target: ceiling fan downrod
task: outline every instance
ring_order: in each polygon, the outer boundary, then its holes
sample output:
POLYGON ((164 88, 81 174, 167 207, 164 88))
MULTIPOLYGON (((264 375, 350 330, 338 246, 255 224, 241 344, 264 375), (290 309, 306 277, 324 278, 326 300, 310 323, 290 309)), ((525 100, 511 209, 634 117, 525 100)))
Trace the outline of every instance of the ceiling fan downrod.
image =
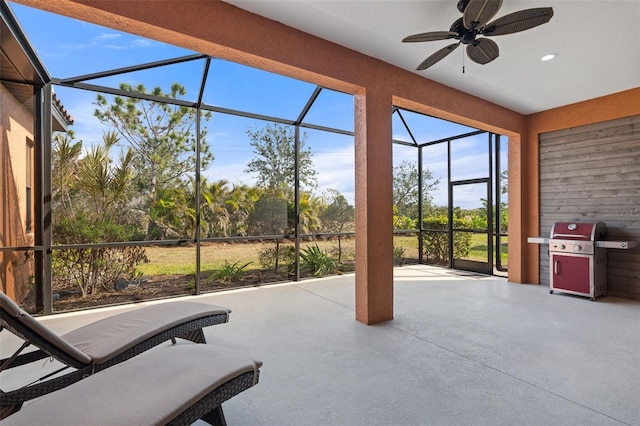
MULTIPOLYGON (((463 58, 462 63, 462 72, 464 75, 465 71, 465 50, 467 49, 462 49, 462 54, 463 58)), ((462 1, 464 0, 460 0, 462 1)))

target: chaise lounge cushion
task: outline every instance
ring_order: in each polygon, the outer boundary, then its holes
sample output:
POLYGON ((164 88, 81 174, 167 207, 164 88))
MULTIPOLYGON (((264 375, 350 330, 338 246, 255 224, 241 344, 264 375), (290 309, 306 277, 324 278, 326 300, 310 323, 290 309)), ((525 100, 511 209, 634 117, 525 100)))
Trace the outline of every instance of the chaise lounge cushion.
POLYGON ((230 315, 230 309, 214 305, 190 301, 173 301, 165 303, 146 306, 142 309, 136 309, 99 320, 60 336, 67 342, 90 357, 95 364, 100 364, 110 359, 145 340, 173 327, 208 315, 230 315))
MULTIPOLYGON (((65 353, 71 358, 82 364, 88 364, 92 361, 89 355, 84 353, 57 334, 53 332, 38 321, 10 300, 5 294, 0 292, 0 307, 9 315, 15 318, 20 322, 25 325, 27 329, 32 330, 54 347, 58 349, 60 352, 65 353)), ((20 335, 21 338, 28 340, 26 336, 20 335)))
MULTIPOLYGON (((117 314, 88 324, 63 335, 59 335, 43 325, 8 298, 4 293, 0 293, 0 306, 9 315, 15 318, 55 348, 80 364, 101 364, 147 340, 177 326, 190 324, 188 322, 208 317, 218 317, 228 321, 231 310, 224 307, 191 301, 174 301, 150 305, 117 314)), ((29 337, 20 335, 24 339, 29 341, 29 337)))
POLYGON ((157 347, 136 357, 105 370, 65 388, 52 393, 25 405, 23 409, 1 421, 3 426, 44 424, 51 425, 162 425, 171 421, 218 387, 245 373, 253 372, 255 385, 262 362, 247 356, 241 352, 214 345, 187 343, 157 347))

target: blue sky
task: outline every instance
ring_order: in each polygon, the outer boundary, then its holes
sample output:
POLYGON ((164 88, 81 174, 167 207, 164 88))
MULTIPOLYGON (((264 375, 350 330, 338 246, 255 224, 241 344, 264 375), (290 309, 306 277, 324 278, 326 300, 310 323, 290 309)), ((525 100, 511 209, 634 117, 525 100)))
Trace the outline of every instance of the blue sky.
MULTIPOLYGON (((53 77, 66 78, 194 54, 196 52, 11 3, 11 7, 43 63, 53 77)), ((311 84, 221 60, 213 60, 205 88, 204 102, 211 105, 289 119, 296 119, 316 86, 311 84)), ((264 126, 267 122, 223 114, 215 114, 208 126, 208 141, 216 158, 211 168, 202 174, 209 180, 225 179, 232 183, 253 184, 253 177, 243 173, 253 154, 245 131, 264 126)), ((307 144, 313 152, 314 165, 318 172, 319 193, 330 188, 341 192, 354 203, 353 137, 307 129, 307 144)), ((178 82, 188 90, 185 99, 196 100, 205 61, 193 61, 165 67, 96 80, 91 83, 113 87, 125 82, 135 85, 142 83, 149 90, 157 86, 168 92, 171 83, 178 82)), ((93 115, 96 93, 56 86, 55 92, 75 121, 73 128, 77 139, 82 140, 85 146, 100 143, 104 128, 93 115)), ((353 97, 324 89, 304 121, 309 123, 353 131, 353 97)), ((453 147, 454 180, 487 176, 486 134, 454 142, 453 147)), ((407 112, 404 116, 418 142, 431 141, 475 130, 464 126, 407 112)), ((440 189, 433 194, 436 204, 443 205, 447 203, 446 176, 446 143, 425 149, 425 164, 441 182, 440 189)), ((394 165, 404 161, 416 162, 417 149, 394 146, 394 165)), ((476 204, 480 196, 477 192, 466 195, 462 189, 455 202, 464 206, 476 204)), ((408 140, 408 134, 394 117, 394 139, 408 140)))

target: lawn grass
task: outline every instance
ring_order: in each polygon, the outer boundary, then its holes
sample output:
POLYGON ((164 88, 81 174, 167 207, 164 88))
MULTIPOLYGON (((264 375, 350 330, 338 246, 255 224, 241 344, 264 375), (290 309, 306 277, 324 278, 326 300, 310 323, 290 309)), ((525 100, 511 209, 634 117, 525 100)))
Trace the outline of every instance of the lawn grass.
MULTIPOLYGON (((467 259, 481 261, 486 261, 487 257, 487 251, 486 234, 472 234, 471 244, 469 254, 464 258, 467 259)), ((405 250, 405 257, 412 259, 418 259, 418 239, 416 235, 399 235, 394 237, 394 246, 402 246, 405 250)), ((508 259, 507 250, 508 237, 501 237, 501 257, 502 265, 506 267, 508 259)), ((494 248, 494 263, 495 261, 495 246, 494 248)))
MULTIPOLYGON (((201 269, 203 273, 211 272, 221 269, 227 263, 241 266, 247 264, 245 271, 262 269, 258 256, 260 251, 275 246, 274 242, 230 242, 228 243, 208 243, 202 245, 201 254, 201 269)), ((194 275, 196 271, 196 253, 195 246, 183 247, 153 246, 144 248, 149 262, 139 266, 138 270, 145 276, 162 275, 194 275)), ((393 242, 395 247, 402 246, 405 250, 404 256, 408 259, 418 259, 418 238, 414 235, 394 236, 393 242)), ((473 234, 470 252, 466 259, 485 261, 487 257, 486 236, 481 234, 473 234)), ((317 244, 324 251, 328 251, 335 255, 337 248, 336 239, 301 242, 301 249, 317 244)), ((355 238, 342 239, 343 261, 353 261, 355 254, 355 238)), ((507 266, 507 237, 501 238, 502 264, 507 266)), ((292 246, 294 243, 282 243, 279 247, 292 246)))
MULTIPOLYGON (((227 243, 206 243, 201 246, 201 271, 206 273, 221 269, 225 263, 243 265, 249 263, 244 270, 248 271, 262 269, 259 259, 259 251, 276 246, 274 242, 231 242, 227 243)), ((145 276, 162 275, 194 275, 196 271, 196 251, 195 246, 184 247, 153 246, 144 248, 149 262, 138 266, 138 270, 145 276)), ((341 240, 343 262, 353 260, 355 251, 355 239, 351 238, 341 240)), ((338 244, 336 240, 327 241, 323 240, 308 242, 301 242, 301 249, 317 244, 324 251, 334 252, 337 248, 338 244)), ((293 246, 293 243, 282 243, 279 247, 293 246)))
MULTIPOLYGON (((486 234, 472 234, 471 246, 469 254, 466 259, 481 261, 487 261, 487 239, 486 234)), ((508 241, 507 237, 501 237, 501 261, 503 266, 507 264, 508 259, 507 248, 508 241)), ((496 254, 496 247, 494 247, 494 254, 493 259, 495 264, 496 254)))
MULTIPOLYGON (((195 276, 196 270, 196 246, 145 246, 145 252, 149 262, 137 266, 140 280, 132 280, 124 291, 98 292, 87 297, 67 297, 56 302, 55 311, 63 311, 165 297, 182 294, 193 294, 196 286, 195 276)), ((201 272, 200 291, 205 292, 291 280, 287 266, 282 260, 277 271, 263 267, 259 260, 259 251, 274 248, 276 243, 269 241, 265 242, 253 241, 251 242, 203 243, 201 250, 201 272)), ((418 263, 418 235, 400 235, 393 238, 394 250, 400 247, 404 248, 402 263, 395 259, 396 265, 418 263)), ((355 238, 346 238, 342 240, 342 254, 339 271, 331 270, 331 274, 353 271, 355 266, 355 238)), ((301 242, 301 250, 317 245, 321 250, 337 259, 338 240, 313 240, 301 242)), ((481 235, 473 235, 472 248, 469 258, 486 262, 486 243, 481 235)), ((301 277, 309 277, 314 273, 301 265, 301 277)), ((503 265, 506 265, 506 243, 502 251, 503 265)), ((288 242, 279 247, 293 246, 288 242)), ((57 290, 70 290, 62 287, 57 290)))

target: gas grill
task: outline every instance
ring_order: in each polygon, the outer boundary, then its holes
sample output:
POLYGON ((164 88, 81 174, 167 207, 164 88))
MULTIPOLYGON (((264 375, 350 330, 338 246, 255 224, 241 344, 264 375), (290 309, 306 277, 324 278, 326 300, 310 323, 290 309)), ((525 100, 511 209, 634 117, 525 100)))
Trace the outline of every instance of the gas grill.
POLYGON ((550 238, 538 237, 528 237, 528 243, 549 244, 550 278, 550 294, 556 290, 561 292, 589 297, 593 300, 598 297, 606 294, 606 249, 629 249, 635 247, 637 243, 630 241, 606 241, 606 224, 602 222, 557 222, 552 227, 550 238))

